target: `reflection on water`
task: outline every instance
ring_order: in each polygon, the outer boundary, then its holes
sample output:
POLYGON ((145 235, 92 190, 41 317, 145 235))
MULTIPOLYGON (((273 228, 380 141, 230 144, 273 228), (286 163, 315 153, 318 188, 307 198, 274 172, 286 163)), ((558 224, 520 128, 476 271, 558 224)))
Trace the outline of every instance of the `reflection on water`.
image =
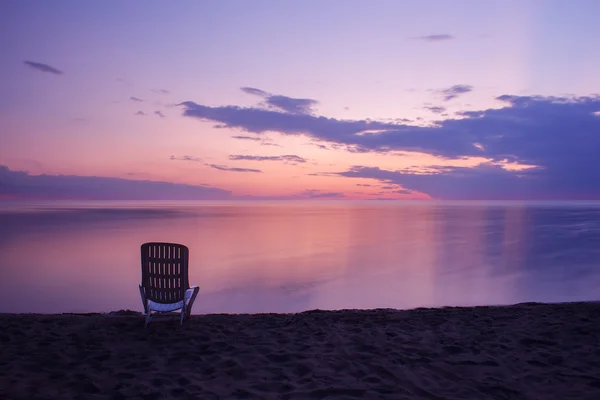
POLYGON ((97 312, 121 309, 142 309, 137 286, 140 280, 139 244, 148 241, 166 241, 186 244, 191 251, 190 283, 202 286, 194 312, 293 312, 311 309, 372 308, 410 308, 424 306, 507 304, 528 301, 554 302, 598 299, 600 278, 600 203, 571 203, 529 204, 525 203, 329 202, 144 202, 0 204, 0 312, 97 312))

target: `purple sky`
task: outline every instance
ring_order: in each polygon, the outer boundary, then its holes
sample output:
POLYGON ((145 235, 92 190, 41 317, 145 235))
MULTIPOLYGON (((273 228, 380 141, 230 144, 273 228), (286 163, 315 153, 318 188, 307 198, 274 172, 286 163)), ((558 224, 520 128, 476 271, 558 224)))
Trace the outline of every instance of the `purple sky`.
POLYGON ((171 198, 175 199, 268 198, 404 199, 409 198, 470 199, 600 199, 600 174, 596 159, 600 149, 600 61, 599 1, 483 1, 217 1, 52 1, 6 0, 0 4, 0 198, 171 198))

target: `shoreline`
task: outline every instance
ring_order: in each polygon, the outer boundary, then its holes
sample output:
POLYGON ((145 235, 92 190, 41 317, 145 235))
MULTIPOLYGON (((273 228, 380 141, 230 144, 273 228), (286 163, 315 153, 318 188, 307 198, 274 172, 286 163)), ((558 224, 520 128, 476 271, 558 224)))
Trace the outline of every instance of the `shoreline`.
MULTIPOLYGON (((581 305, 589 305, 600 304, 600 300, 583 300, 581 301, 549 302, 525 302, 510 304, 500 304, 468 306, 419 307, 403 309, 391 308, 349 309, 313 309, 295 312, 268 312, 246 313, 234 313, 216 312, 201 314, 192 314, 192 318, 200 317, 215 316, 285 316, 298 315, 308 313, 343 313, 380 312, 402 313, 400 312, 469 309, 475 310, 484 309, 511 308, 550 306, 581 305)), ((0 312, 0 317, 49 316, 112 316, 135 317, 144 315, 142 311, 126 309, 121 309, 105 312, 73 312, 51 313, 22 313, 0 312)), ((175 312, 173 316, 180 315, 175 312)))
POLYGON ((292 399, 350 398, 431 399, 600 399, 600 301, 560 303, 525 303, 497 306, 354 310, 312 310, 299 313, 225 314, 192 315, 182 328, 175 322, 153 322, 145 330, 142 314, 124 315, 106 313, 64 314, 0 314, 0 399, 44 398, 85 399, 239 398, 292 399))

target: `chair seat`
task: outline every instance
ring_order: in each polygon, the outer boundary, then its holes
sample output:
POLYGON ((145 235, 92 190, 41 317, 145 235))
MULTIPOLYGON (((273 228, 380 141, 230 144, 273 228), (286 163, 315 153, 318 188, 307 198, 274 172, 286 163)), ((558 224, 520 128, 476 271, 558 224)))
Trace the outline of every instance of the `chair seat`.
MULTIPOLYGON (((148 308, 153 311, 164 312, 169 312, 174 311, 180 309, 184 306, 184 300, 178 302, 172 303, 159 303, 149 300, 148 301, 148 308)), ((194 292, 194 287, 190 287, 192 288, 187 289, 185 295, 185 300, 189 300, 194 292)))

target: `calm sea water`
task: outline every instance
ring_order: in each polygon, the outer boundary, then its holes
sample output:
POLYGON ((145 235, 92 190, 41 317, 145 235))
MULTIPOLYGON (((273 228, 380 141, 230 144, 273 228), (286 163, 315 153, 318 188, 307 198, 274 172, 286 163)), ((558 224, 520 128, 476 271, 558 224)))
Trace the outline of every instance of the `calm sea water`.
POLYGON ((292 312, 313 309, 374 308, 411 308, 425 306, 507 304, 529 301, 554 302, 600 299, 600 203, 406 202, 294 202, 108 202, 0 203, 0 312, 102 312, 121 309, 142 310, 138 289, 140 278, 140 244, 147 241, 181 242, 190 248, 190 283, 202 287, 193 313, 292 312))

